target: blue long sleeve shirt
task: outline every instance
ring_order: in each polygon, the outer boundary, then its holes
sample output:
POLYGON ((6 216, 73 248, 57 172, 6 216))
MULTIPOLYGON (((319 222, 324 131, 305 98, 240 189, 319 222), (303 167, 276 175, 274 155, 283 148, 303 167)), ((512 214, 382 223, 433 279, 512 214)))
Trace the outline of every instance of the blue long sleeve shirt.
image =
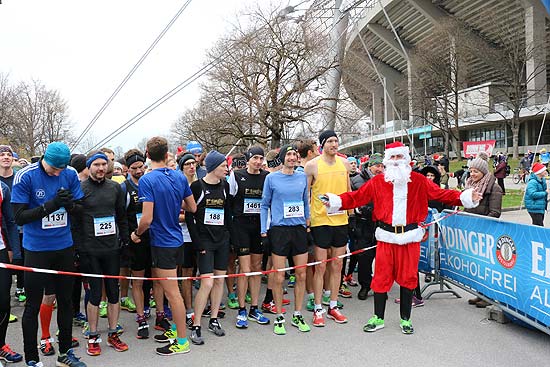
POLYGON ((284 174, 280 171, 269 174, 266 178, 264 183, 260 214, 261 220, 261 233, 267 233, 267 220, 270 212, 270 226, 292 226, 301 225, 306 226, 306 220, 310 215, 310 210, 308 201, 307 184, 307 178, 305 174, 301 172, 295 172, 291 175, 284 174))

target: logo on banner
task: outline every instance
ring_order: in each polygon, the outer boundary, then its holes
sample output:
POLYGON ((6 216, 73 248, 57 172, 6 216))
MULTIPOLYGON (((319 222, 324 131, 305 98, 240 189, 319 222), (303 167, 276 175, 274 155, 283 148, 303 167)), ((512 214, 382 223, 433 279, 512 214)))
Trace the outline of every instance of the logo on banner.
POLYGON ((513 268, 516 263, 517 257, 516 247, 514 242, 510 236, 506 235, 501 235, 497 241, 496 250, 497 260, 504 268, 509 269, 513 268))

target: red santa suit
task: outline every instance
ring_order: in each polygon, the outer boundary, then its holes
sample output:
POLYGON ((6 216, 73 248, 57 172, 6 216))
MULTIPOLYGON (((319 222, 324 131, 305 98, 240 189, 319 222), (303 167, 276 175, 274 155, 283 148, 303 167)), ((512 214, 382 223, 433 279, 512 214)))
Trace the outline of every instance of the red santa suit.
MULTIPOLYGON (((472 190, 467 190, 463 192, 442 189, 421 174, 411 171, 408 181, 406 175, 402 184, 389 182, 383 174, 377 175, 362 186, 357 191, 349 192, 337 196, 333 194, 327 194, 329 201, 329 212, 336 209, 351 209, 363 206, 372 202, 374 206, 372 216, 377 223, 375 234, 377 240, 376 269, 372 283, 370 288, 376 293, 384 293, 389 291, 395 280, 400 286, 410 289, 416 288, 418 280, 418 265, 420 254, 420 242, 423 237, 425 230, 418 225, 427 217, 429 199, 453 206, 463 205, 468 208, 478 206, 472 200, 472 190)), ((410 157, 407 148, 399 141, 386 146, 385 157, 385 164, 389 164, 392 156, 400 156, 410 163, 410 157)))

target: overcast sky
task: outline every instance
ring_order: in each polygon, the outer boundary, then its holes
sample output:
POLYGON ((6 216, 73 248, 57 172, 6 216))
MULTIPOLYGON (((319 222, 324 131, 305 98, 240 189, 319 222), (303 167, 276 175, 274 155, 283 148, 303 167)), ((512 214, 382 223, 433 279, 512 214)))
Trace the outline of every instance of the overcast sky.
MULTIPOLYGON (((74 132, 77 136, 90 121, 126 74, 185 2, 181 0, 146 1, 142 0, 103 0, 87 1, 65 0, 2 0, 0 7, 0 72, 9 74, 11 83, 38 79, 49 88, 58 90, 70 106, 70 115, 75 127, 74 132)), ((194 0, 183 13, 97 122, 91 132, 97 142, 199 69, 205 61, 205 51, 236 22, 243 9, 258 3, 268 5, 267 0, 194 0)), ((192 107, 197 100, 197 88, 189 87, 135 124, 131 130, 107 144, 111 147, 121 146, 125 149, 133 147, 144 137, 169 134, 170 126, 187 107, 192 107)), ((300 1, 282 0, 282 5, 295 4, 300 1)))

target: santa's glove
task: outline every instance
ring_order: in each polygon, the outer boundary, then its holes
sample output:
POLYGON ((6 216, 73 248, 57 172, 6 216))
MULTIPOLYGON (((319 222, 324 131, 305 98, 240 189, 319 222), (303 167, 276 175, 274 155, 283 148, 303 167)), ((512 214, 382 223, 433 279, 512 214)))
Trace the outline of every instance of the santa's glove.
POLYGON ((474 202, 472 196, 472 195, 474 191, 473 189, 465 189, 460 195, 460 199, 464 207, 464 208, 468 208, 468 209, 477 207, 479 204, 479 200, 478 202, 474 202))
POLYGON ((328 197, 329 201, 328 202, 329 204, 327 208, 327 213, 330 214, 335 213, 339 211, 342 205, 342 201, 340 197, 337 195, 330 193, 326 193, 325 196, 328 197))

